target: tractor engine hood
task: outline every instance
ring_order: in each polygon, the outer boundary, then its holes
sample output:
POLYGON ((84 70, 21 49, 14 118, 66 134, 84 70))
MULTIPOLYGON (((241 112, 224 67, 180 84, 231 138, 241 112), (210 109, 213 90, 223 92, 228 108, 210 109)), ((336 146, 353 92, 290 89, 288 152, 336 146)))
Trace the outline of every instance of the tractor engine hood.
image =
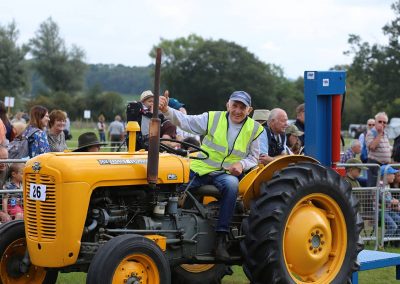
MULTIPOLYGON (((33 158, 26 162, 25 173, 52 174, 58 175, 63 183, 78 182, 84 181, 92 186, 107 186, 147 184, 147 152, 137 152, 133 154, 125 152, 111 153, 110 152, 84 153, 69 152, 67 153, 46 153, 33 158)), ((160 154, 158 178, 158 184, 175 183, 186 183, 189 179, 189 159, 169 154, 160 154)))

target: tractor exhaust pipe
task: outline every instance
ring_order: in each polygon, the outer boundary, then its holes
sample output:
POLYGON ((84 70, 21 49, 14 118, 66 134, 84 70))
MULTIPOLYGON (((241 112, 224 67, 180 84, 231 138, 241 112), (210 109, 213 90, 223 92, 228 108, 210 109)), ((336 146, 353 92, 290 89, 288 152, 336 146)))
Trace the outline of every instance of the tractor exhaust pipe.
POLYGON ((159 100, 160 80, 161 56, 161 48, 157 48, 156 59, 155 71, 154 90, 154 98, 153 115, 150 122, 149 133, 149 148, 148 153, 147 176, 147 180, 150 187, 155 188, 158 178, 159 155, 160 137, 160 127, 161 121, 158 115, 159 100))

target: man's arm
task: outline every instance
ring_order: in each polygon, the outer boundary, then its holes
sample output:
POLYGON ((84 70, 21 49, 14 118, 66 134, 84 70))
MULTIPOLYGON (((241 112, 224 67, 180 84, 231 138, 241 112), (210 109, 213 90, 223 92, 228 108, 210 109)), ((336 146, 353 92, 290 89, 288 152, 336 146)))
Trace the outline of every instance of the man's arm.
POLYGON ((366 139, 366 144, 369 150, 370 150, 374 151, 380 142, 380 141, 383 137, 385 132, 379 133, 375 131, 376 137, 374 134, 373 130, 370 131, 368 131, 368 132, 365 139, 366 139))

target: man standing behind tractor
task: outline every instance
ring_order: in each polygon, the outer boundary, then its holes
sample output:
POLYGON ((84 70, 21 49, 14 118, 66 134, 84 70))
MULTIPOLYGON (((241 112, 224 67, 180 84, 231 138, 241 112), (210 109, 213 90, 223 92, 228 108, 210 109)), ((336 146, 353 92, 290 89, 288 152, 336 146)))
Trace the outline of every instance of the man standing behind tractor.
POLYGON ((259 136, 263 130, 261 125, 248 116, 252 111, 250 95, 243 91, 235 91, 231 95, 226 105, 228 111, 212 111, 206 112, 200 115, 186 115, 174 109, 168 107, 168 93, 160 97, 160 101, 159 110, 174 124, 178 126, 185 131, 199 135, 205 135, 201 148, 209 153, 209 157, 205 160, 195 160, 191 163, 190 180, 194 179, 191 186, 196 187, 207 184, 211 184, 217 187, 221 195, 219 217, 216 229, 217 236, 215 250, 216 259, 224 261, 229 260, 226 244, 229 231, 229 224, 232 218, 235 206, 238 191, 239 179, 243 176, 244 172, 258 165, 259 149, 259 136))
MULTIPOLYGON (((380 112, 375 115, 375 126, 367 132, 366 138, 366 144, 368 148, 368 163, 376 163, 380 165, 389 164, 391 161, 391 150, 389 140, 386 132, 385 131, 388 121, 388 115, 384 112, 380 112)), ((371 167, 368 174, 367 181, 367 186, 371 187, 376 186, 377 182, 378 169, 375 167, 371 167)))

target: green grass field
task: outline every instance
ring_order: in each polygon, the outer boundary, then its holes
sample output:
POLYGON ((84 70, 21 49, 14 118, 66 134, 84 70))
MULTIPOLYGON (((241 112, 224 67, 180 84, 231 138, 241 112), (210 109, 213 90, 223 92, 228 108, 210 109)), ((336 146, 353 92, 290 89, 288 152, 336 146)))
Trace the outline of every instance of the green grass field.
MULTIPOLYGON (((396 272, 394 267, 389 267, 391 268, 386 268, 368 271, 364 271, 359 274, 359 283, 364 284, 374 284, 378 283, 393 284, 397 283, 395 276, 396 272)), ((234 266, 233 268, 234 274, 231 276, 226 276, 223 280, 222 284, 248 284, 249 282, 247 278, 243 272, 241 266, 234 266)), ((59 277, 57 283, 68 284, 66 283, 74 284, 85 283, 86 277, 86 273, 70 273, 66 274, 59 274, 59 277)), ((72 149, 76 148, 77 144, 77 140, 80 134, 89 131, 93 131, 97 134, 94 123, 92 128, 91 125, 84 124, 77 127, 72 128, 72 133, 73 137, 71 141, 67 141, 68 147, 72 149)), ((389 248, 385 251, 391 252, 400 253, 400 248, 389 248)), ((346 147, 350 144, 350 139, 346 139, 346 147)), ((373 246, 367 246, 367 249, 373 249, 373 246)))

